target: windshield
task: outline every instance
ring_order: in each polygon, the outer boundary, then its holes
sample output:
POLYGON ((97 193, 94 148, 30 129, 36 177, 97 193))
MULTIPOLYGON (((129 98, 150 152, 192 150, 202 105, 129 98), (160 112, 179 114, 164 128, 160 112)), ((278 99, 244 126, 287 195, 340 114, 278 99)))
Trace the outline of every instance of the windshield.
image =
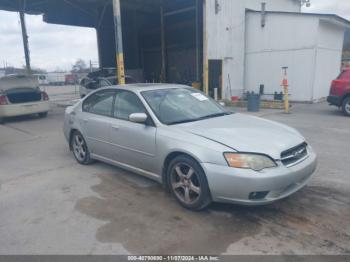
POLYGON ((215 117, 227 115, 232 113, 227 111, 220 105, 197 90, 190 88, 182 88, 178 89, 169 89, 155 90, 142 92, 142 94, 154 113, 163 124, 171 125, 202 120, 215 117))

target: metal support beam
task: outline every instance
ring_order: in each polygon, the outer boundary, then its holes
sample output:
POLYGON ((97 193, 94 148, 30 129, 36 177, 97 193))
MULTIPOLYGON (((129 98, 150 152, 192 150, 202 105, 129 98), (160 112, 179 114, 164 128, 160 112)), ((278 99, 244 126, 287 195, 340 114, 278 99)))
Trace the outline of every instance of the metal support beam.
POLYGON ((26 27, 24 10, 20 11, 20 18, 22 34, 23 43, 24 49, 26 66, 26 70, 27 74, 31 74, 30 54, 29 47, 27 31, 26 27))
POLYGON ((166 82, 167 75, 166 70, 166 48, 165 37, 165 33, 164 14, 164 9, 163 4, 160 8, 161 28, 161 69, 160 82, 166 82))
POLYGON ((205 0, 203 0, 203 88, 206 95, 209 95, 209 70, 208 51, 207 30, 207 20, 206 11, 207 1, 205 0))
POLYGON ((121 11, 120 0, 113 0, 114 23, 115 31, 116 52, 117 73, 118 80, 120 85, 125 85, 125 71, 124 60, 123 43, 122 30, 121 11))
POLYGON ((103 20, 105 16, 106 11, 108 4, 108 2, 106 2, 100 15, 98 25, 97 23, 97 28, 100 28, 102 24, 103 20))
POLYGON ((87 15, 93 17, 91 18, 95 18, 93 13, 91 11, 87 10, 86 9, 81 7, 81 5, 76 4, 72 2, 69 0, 62 0, 66 3, 76 9, 87 15))
POLYGON ((199 0, 196 0, 196 10, 195 14, 196 23, 195 21, 196 27, 196 41, 195 39, 196 45, 196 82, 200 83, 200 38, 199 40, 200 36, 199 31, 200 30, 199 25, 199 0))

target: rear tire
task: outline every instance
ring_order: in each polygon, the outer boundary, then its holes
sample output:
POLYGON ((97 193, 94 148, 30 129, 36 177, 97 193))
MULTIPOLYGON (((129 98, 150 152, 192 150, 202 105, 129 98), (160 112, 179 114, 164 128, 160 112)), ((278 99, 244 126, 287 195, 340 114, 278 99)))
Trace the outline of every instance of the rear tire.
POLYGON ((205 209, 211 202, 211 196, 206 176, 200 165, 193 159, 189 157, 184 155, 180 155, 171 161, 167 170, 167 177, 168 187, 175 198, 179 203, 179 204, 188 209, 194 211, 199 211, 205 209))
POLYGON ((70 148, 72 149, 75 159, 76 157, 77 162, 83 165, 88 165, 94 162, 93 161, 92 159, 91 159, 89 150, 86 142, 83 136, 80 132, 76 131, 73 131, 75 132, 71 135, 70 142, 70 148))
POLYGON ((39 116, 39 118, 46 118, 48 116, 48 112, 43 112, 38 114, 39 116))
POLYGON ((345 116, 346 116, 350 117, 350 97, 346 98, 343 102, 342 106, 342 110, 345 116))

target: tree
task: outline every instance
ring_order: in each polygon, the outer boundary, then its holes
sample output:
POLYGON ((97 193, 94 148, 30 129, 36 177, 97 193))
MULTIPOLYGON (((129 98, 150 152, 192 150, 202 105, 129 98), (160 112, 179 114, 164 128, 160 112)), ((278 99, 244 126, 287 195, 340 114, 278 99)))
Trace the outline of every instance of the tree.
POLYGON ((78 59, 75 63, 72 68, 72 72, 75 73, 79 73, 84 72, 87 68, 87 66, 84 60, 82 59, 78 59))

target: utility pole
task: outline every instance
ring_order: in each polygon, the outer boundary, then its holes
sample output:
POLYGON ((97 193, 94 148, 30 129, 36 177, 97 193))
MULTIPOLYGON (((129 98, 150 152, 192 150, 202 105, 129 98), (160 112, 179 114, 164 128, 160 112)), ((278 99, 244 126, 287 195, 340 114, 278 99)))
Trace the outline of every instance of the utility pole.
POLYGON ((27 31, 26 27, 25 18, 25 14, 23 10, 21 11, 20 12, 20 18, 22 33, 23 42, 25 57, 26 67, 26 71, 28 75, 31 74, 30 56, 29 46, 28 39, 27 31))
POLYGON ((161 28, 161 69, 160 82, 166 82, 166 47, 165 36, 165 32, 164 13, 164 9, 163 0, 160 8, 161 28))
POLYGON ((114 23, 115 31, 116 52, 117 73, 118 81, 120 85, 125 85, 125 69, 124 62, 123 43, 122 30, 121 11, 120 0, 113 0, 114 23))

